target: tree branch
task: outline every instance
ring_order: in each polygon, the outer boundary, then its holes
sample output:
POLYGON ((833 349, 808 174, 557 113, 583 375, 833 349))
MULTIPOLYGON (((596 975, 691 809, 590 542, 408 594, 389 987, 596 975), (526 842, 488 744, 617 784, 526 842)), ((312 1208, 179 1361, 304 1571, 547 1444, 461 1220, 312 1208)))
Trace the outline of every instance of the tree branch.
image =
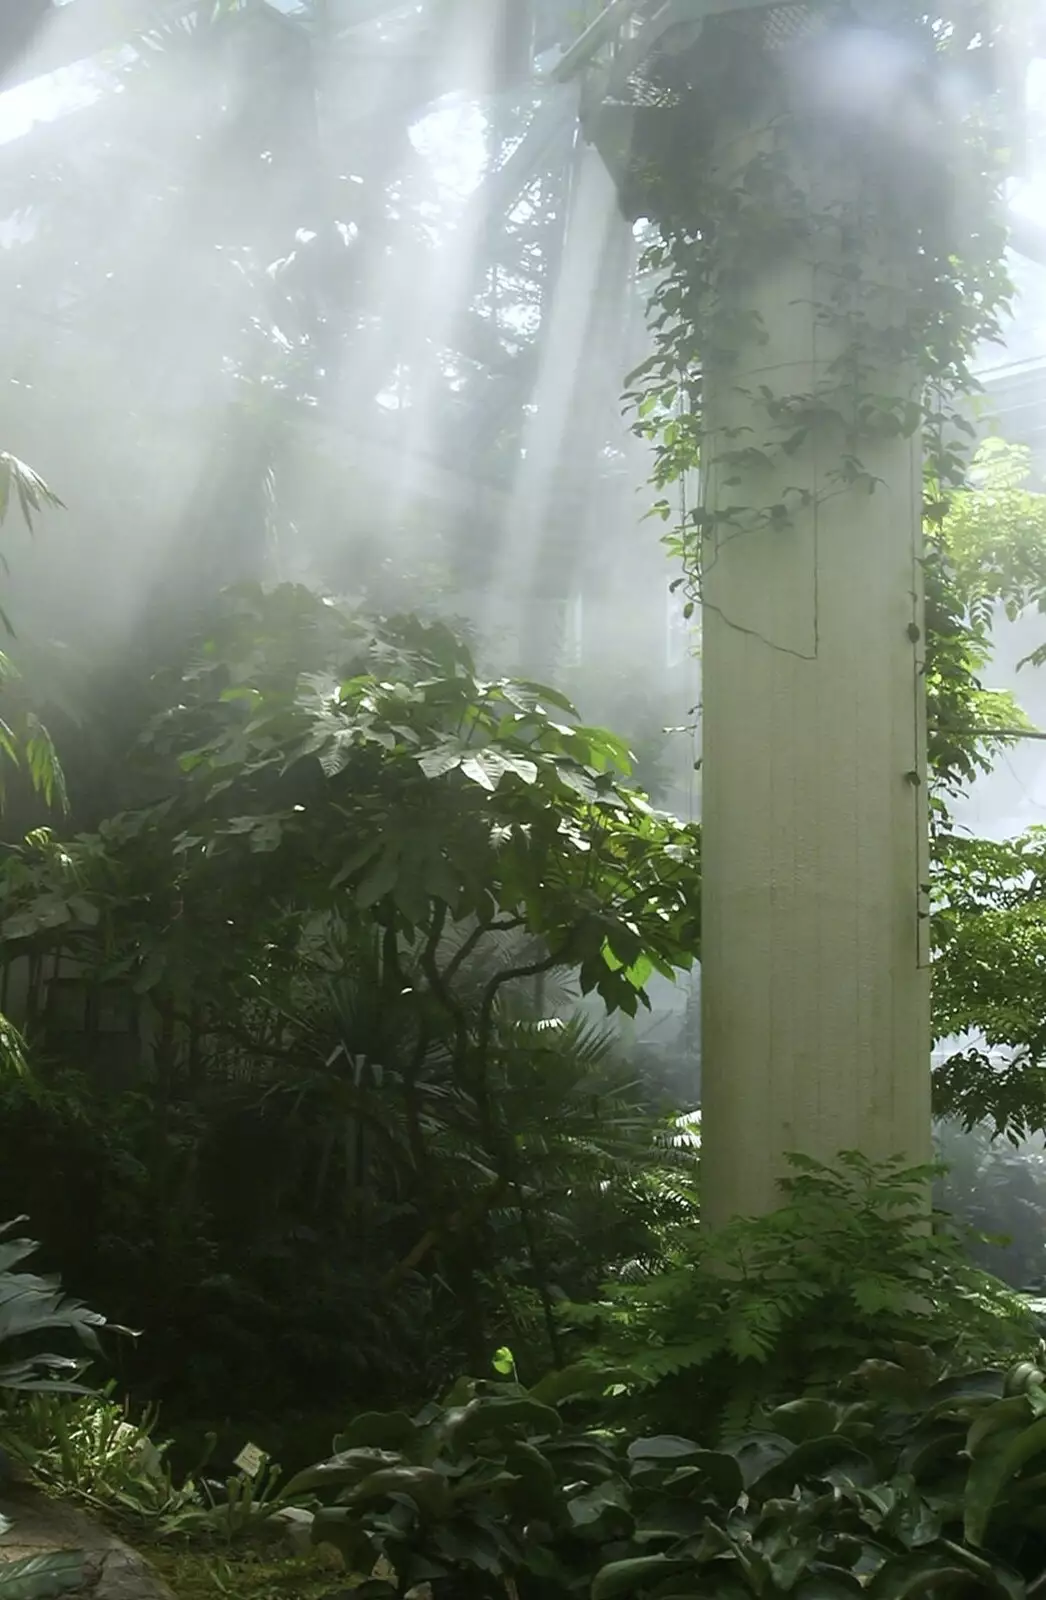
POLYGON ((933 734, 969 736, 985 738, 992 737, 1046 741, 1046 732, 1032 729, 1006 727, 992 728, 935 726, 930 727, 928 731, 933 734))

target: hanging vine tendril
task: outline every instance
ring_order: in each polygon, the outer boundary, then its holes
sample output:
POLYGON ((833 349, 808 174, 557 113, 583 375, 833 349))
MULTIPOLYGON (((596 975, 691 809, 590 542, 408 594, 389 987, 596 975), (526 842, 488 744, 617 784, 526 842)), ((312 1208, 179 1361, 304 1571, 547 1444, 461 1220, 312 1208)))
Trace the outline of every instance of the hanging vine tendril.
MULTIPOLYGON (((1000 193, 1007 166, 1008 132, 998 114, 1003 43, 978 6, 955 7, 952 17, 894 14, 894 28, 859 29, 829 9, 793 6, 718 18, 691 52, 675 50, 669 37, 660 56, 644 66, 645 104, 603 106, 594 119, 595 141, 607 145, 613 124, 629 121, 629 155, 616 169, 624 209, 655 222, 658 234, 642 262, 658 279, 648 310, 654 351, 626 382, 636 432, 654 446, 655 515, 673 520, 668 490, 711 461, 705 406, 706 385, 744 339, 759 338, 758 313, 745 308, 745 287, 772 261, 801 250, 833 263, 832 287, 816 308, 819 322, 836 330, 839 353, 814 393, 762 392, 765 438, 715 444, 716 464, 753 464, 753 452, 776 459, 795 451, 812 427, 836 427, 843 440, 835 488, 864 487, 861 440, 923 429, 927 450, 927 514, 931 523, 943 517, 949 489, 964 478, 969 425, 963 402, 978 386, 969 365, 976 346, 997 336, 1010 299, 1000 193), (754 106, 769 108, 749 149, 724 162, 724 127, 750 125, 754 106), (868 277, 869 238, 890 275, 891 318, 877 321, 872 305, 882 286, 868 277), (810 14, 804 36, 779 49, 772 22, 784 12, 810 14), (846 173, 843 202, 818 203, 828 169, 846 173), (902 393, 882 389, 884 374, 911 373, 902 393)), ((692 603, 699 596, 701 535, 729 512, 693 504, 665 537, 669 550, 680 559, 692 603)), ((768 505, 761 518, 785 525, 789 508, 768 505)))

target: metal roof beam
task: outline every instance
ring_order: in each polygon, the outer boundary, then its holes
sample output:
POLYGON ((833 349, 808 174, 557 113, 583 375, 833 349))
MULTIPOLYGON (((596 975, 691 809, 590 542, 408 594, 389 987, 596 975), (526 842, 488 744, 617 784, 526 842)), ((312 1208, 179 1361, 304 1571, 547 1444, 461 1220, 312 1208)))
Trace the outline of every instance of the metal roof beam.
POLYGON ((106 0, 74 0, 69 4, 58 6, 51 0, 4 0, 3 22, 0 26, 0 86, 4 89, 42 77, 122 45, 132 44, 135 38, 176 21, 195 10, 199 0, 138 0, 121 8, 118 14, 106 0))
MULTIPOLYGON (((0 92, 123 47, 135 48, 139 42, 201 10, 210 21, 214 0, 127 0, 117 8, 108 0, 73 0, 60 5, 54 0, 0 0, 0 92)), ((242 11, 263 16, 283 26, 303 32, 306 19, 284 12, 267 0, 244 0, 242 11)), ((389 0, 381 1, 390 10, 389 0)))

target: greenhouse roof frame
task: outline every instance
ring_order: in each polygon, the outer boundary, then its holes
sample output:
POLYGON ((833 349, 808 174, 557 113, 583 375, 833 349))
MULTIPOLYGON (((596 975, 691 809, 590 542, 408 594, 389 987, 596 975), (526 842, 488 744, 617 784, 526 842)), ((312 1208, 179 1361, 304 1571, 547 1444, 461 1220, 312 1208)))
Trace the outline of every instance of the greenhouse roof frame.
MULTIPOLYGON (((0 88, 5 90, 121 47, 134 48, 135 41, 192 15, 203 7, 212 10, 222 6, 229 12, 254 12, 306 33, 311 32, 309 11, 288 12, 275 0, 132 0, 117 11, 107 0, 4 0, 0 20, 0 88), (58 39, 43 38, 51 20, 68 17, 77 26, 61 29, 58 39)), ((406 0, 350 0, 350 10, 332 28, 333 37, 341 38, 406 8, 406 0)))

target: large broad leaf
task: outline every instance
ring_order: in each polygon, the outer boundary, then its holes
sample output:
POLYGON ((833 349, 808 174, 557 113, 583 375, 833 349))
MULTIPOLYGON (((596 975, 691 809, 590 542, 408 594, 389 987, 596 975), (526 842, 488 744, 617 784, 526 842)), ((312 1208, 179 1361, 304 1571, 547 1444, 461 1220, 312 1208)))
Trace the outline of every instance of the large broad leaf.
POLYGON ((442 746, 426 752, 417 758, 418 764, 425 776, 432 779, 440 777, 460 767, 465 751, 459 746, 442 746))
POLYGON ((356 1485, 377 1470, 403 1465, 400 1454, 376 1448, 359 1448, 341 1451, 327 1460, 305 1469, 293 1477, 283 1488, 280 1498, 285 1501, 293 1496, 315 1492, 324 1492, 356 1485))
POLYGON ((804 1576, 792 1591, 795 1600, 850 1600, 854 1596, 862 1596, 865 1592, 864 1586, 852 1572, 840 1567, 821 1566, 804 1576))
POLYGON ((960 1408, 1002 1398, 1004 1394, 1005 1374, 997 1369, 985 1369, 956 1375, 939 1381, 930 1391, 925 1402, 928 1414, 935 1416, 945 1409, 960 1408))
POLYGON ((940 1463, 954 1463, 959 1459, 963 1438, 960 1423, 942 1423, 922 1430, 904 1447, 897 1461, 898 1473, 910 1475, 917 1483, 926 1478, 933 1483, 936 1490, 937 1469, 940 1463))
POLYGON ((434 1532, 434 1545, 439 1557, 456 1566, 501 1575, 505 1573, 507 1564, 515 1565, 518 1561, 518 1553, 508 1544, 502 1531, 485 1519, 477 1517, 470 1521, 458 1521, 453 1524, 441 1524, 434 1532))
POLYGON ((679 1436, 661 1435, 633 1441, 628 1448, 628 1457, 634 1461, 646 1460, 661 1461, 692 1457, 701 1453, 701 1447, 693 1441, 679 1436))
POLYGON ((49 1357, 43 1357, 0 1366, 0 1389, 8 1389, 28 1393, 53 1393, 85 1396, 96 1392, 92 1387, 75 1381, 73 1377, 46 1377, 41 1375, 42 1371, 67 1371, 71 1374, 80 1371, 81 1363, 49 1357))
POLYGON ((667 1482, 667 1486, 679 1485, 689 1476, 693 1476, 702 1490, 710 1490, 720 1504, 724 1506, 733 1506, 740 1498, 744 1488, 744 1480, 741 1466, 735 1456, 724 1451, 707 1451, 701 1450, 687 1458, 680 1468, 667 1482))
POLYGON ((692 1569, 692 1562, 662 1555, 654 1555, 617 1561, 604 1566, 595 1576, 590 1593, 591 1600, 611 1600, 659 1585, 669 1578, 692 1569))
POLYGON ((83 1552, 73 1550, 47 1553, 8 1562, 0 1562, 0 1600, 41 1600, 82 1587, 85 1581, 85 1564, 83 1552))
POLYGON ((1022 1394, 991 1403, 976 1414, 968 1429, 964 1447, 971 1457, 976 1456, 983 1442, 993 1434, 1027 1424, 1034 1420, 1034 1415, 1027 1396, 1022 1394))
POLYGON ((466 757, 461 764, 461 770, 464 775, 482 788, 492 793, 510 768, 510 762, 496 749, 481 749, 466 757))
POLYGON ((387 848, 380 860, 366 875, 358 886, 356 893, 356 904, 360 910, 366 910, 373 906, 394 888, 400 873, 400 864, 397 854, 387 848))
POLYGON ((757 1482, 764 1474, 790 1456, 797 1448, 789 1439, 777 1434, 766 1433, 748 1435, 730 1447, 730 1453, 737 1460, 746 1488, 757 1482))
MULTIPOLYGON (((33 1240, 14 1238, 0 1242, 0 1352, 5 1344, 36 1335, 73 1335, 92 1352, 101 1351, 96 1330, 105 1326, 105 1318, 63 1292, 56 1278, 11 1271, 11 1266, 19 1263, 38 1248, 33 1240)), ((76 1374, 82 1365, 67 1356, 35 1351, 20 1342, 18 1359, 0 1362, 0 1388, 41 1389, 63 1386, 61 1374, 76 1374)), ((24 1217, 0 1227, 0 1235, 7 1234, 24 1217)))
POLYGON ((376 1449, 387 1451, 398 1449, 417 1438, 418 1428, 412 1418, 405 1412, 369 1412, 360 1414, 350 1422, 343 1433, 336 1437, 334 1444, 335 1451, 340 1454, 356 1449, 376 1449))
POLYGON ((966 1540, 975 1547, 981 1544, 997 1503, 1007 1484, 1029 1460, 1046 1449, 1046 1417, 1015 1433, 1011 1430, 992 1435, 982 1441, 982 1448, 971 1464, 966 1487, 964 1527, 966 1540))
POLYGON ((550 1440, 541 1443, 541 1451, 548 1459, 560 1482, 566 1483, 574 1480, 592 1482, 619 1475, 619 1465, 614 1453, 607 1444, 595 1439, 574 1437, 562 1442, 550 1440))
POLYGON ((922 1551, 891 1557, 881 1566, 865 1592, 871 1600, 925 1600, 926 1596, 939 1592, 947 1593, 957 1586, 959 1593, 980 1593, 1007 1596, 1014 1600, 1023 1595, 1023 1584, 1016 1582, 1004 1570, 981 1561, 956 1546, 949 1544, 944 1552, 922 1551))
MULTIPOLYGON (((326 1507, 317 1512, 313 1520, 311 1538, 314 1545, 330 1544, 341 1553, 347 1570, 351 1572, 367 1571, 372 1569, 376 1552, 360 1523, 358 1513, 345 1507, 326 1507)), ((391 1586, 386 1586, 391 1596, 398 1592, 391 1586)))
POLYGON ((0 1343, 23 1335, 45 1331, 73 1333, 93 1351, 100 1351, 96 1329, 105 1325, 105 1319, 78 1302, 43 1284, 42 1280, 23 1278, 15 1283, 13 1274, 5 1280, 0 1278, 0 1343))
POLYGON ((527 1396, 517 1398, 476 1398, 464 1406, 447 1412, 443 1424, 444 1430, 458 1442, 472 1441, 485 1436, 513 1435, 520 1429, 545 1436, 554 1435, 561 1430, 561 1419, 556 1411, 527 1396))
POLYGON ((579 1527, 597 1524, 607 1511, 628 1512, 628 1498, 625 1486, 621 1483, 611 1480, 595 1484, 568 1500, 568 1512, 574 1525, 579 1527))
POLYGON ((387 1467, 371 1474, 360 1482, 352 1492, 352 1505, 356 1506, 368 1501, 394 1496, 404 1497, 412 1501, 425 1516, 436 1519, 448 1517, 453 1513, 454 1501, 448 1480, 442 1473, 429 1468, 406 1466, 387 1467))
POLYGON ((543 702, 573 717, 577 717, 577 712, 571 701, 561 693, 547 686, 527 680, 511 680, 500 685, 505 698, 527 710, 539 710, 543 702))
POLYGON ((834 1431, 838 1413, 837 1409, 830 1401, 813 1396, 782 1404, 770 1413, 769 1419, 774 1431, 799 1443, 811 1439, 825 1437, 834 1431))
MULTIPOLYGON (((0 1274, 5 1273, 35 1252, 38 1247, 37 1242, 26 1238, 4 1240, 0 1245, 0 1274)), ((0 1236, 9 1232, 14 1227, 28 1220, 26 1216, 20 1216, 0 1227, 0 1236)))
POLYGON ((524 1440, 519 1440, 508 1443, 505 1458, 508 1470, 516 1481, 517 1487, 513 1492, 513 1499, 524 1501, 527 1505, 545 1513, 555 1504, 558 1480, 554 1468, 541 1449, 524 1440))
POLYGON ((639 1546, 652 1543, 662 1546, 676 1543, 681 1539, 697 1539, 704 1532, 708 1517, 707 1503, 698 1498, 690 1500, 662 1500, 645 1510, 633 1533, 633 1541, 639 1546))
POLYGON ((777 1498, 789 1495, 795 1487, 805 1480, 822 1478, 830 1469, 845 1466, 851 1470, 848 1476, 873 1482, 875 1470, 869 1457, 851 1441, 835 1433, 818 1439, 809 1439, 796 1446, 788 1455, 774 1463, 755 1480, 749 1480, 748 1487, 761 1497, 777 1498))

